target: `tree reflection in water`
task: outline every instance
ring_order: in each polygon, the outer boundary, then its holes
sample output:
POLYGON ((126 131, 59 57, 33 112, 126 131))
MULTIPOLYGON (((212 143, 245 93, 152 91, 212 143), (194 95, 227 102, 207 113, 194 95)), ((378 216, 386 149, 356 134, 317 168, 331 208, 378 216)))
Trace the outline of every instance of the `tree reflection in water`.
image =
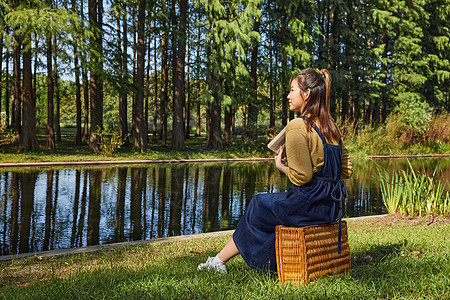
MULTIPOLYGON (((109 243, 224 230, 235 228, 246 207, 255 193, 286 191, 290 183, 275 167, 273 163, 239 163, 233 164, 153 165, 149 167, 119 167, 75 169, 17 169, 0 172, 0 250, 2 255, 109 243)), ((393 170, 408 168, 406 160, 393 160, 375 161, 354 161, 354 176, 346 181, 350 196, 344 207, 344 216, 358 216, 384 213, 375 162, 393 170)), ((420 169, 423 165, 430 172, 436 167, 441 171, 444 182, 449 180, 449 158, 412 161, 420 169)))

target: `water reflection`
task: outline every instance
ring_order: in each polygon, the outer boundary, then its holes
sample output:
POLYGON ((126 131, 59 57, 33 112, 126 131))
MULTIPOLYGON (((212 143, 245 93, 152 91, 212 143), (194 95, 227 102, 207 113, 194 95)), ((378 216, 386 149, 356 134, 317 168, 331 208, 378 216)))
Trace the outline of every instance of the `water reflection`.
MULTIPOLYGON (((0 247, 1 255, 30 252, 153 238, 234 229, 253 195, 257 193, 285 191, 290 183, 275 167, 273 163, 240 163, 236 164, 156 165, 141 167, 120 167, 73 169, 18 169, 0 172, 0 247)), ((376 168, 376 164, 392 170, 407 169, 407 161, 397 160, 354 161, 354 176, 347 181, 350 199, 344 204, 344 216, 358 216, 384 213, 376 168)), ((437 167, 444 181, 450 181, 450 158, 413 160, 414 168, 425 168, 429 173, 437 167)))

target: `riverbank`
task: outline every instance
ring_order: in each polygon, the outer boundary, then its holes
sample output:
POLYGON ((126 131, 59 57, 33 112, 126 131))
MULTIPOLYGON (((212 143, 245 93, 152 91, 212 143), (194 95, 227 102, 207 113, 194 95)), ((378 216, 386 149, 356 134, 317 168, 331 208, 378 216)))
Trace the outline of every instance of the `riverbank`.
MULTIPOLYGON (((87 145, 75 146, 73 134, 62 134, 62 140, 58 142, 55 149, 46 149, 46 136, 41 134, 38 138, 39 150, 23 153, 19 151, 19 142, 0 146, 0 164, 6 164, 5 167, 14 167, 23 164, 30 164, 25 166, 36 166, 40 163, 55 163, 51 166, 85 164, 135 164, 205 162, 212 161, 222 162, 241 161, 257 161, 272 160, 275 154, 266 146, 271 136, 261 136, 253 141, 245 140, 240 137, 234 137, 232 146, 226 146, 220 151, 216 150, 206 151, 206 137, 191 137, 185 141, 186 150, 180 151, 172 151, 170 138, 164 147, 159 140, 150 141, 147 150, 142 153, 131 151, 131 146, 124 145, 114 150, 112 155, 107 156, 90 151, 87 145)), ((381 149, 373 148, 374 140, 363 141, 359 140, 366 136, 360 136, 359 139, 350 138, 344 142, 352 159, 422 157, 450 157, 450 144, 441 142, 432 143, 424 142, 407 145, 398 145, 394 142, 390 145, 384 145, 381 149)))
POLYGON ((399 218, 383 218, 348 219, 349 244, 352 254, 352 270, 345 276, 331 280, 325 278, 317 281, 313 284, 301 286, 289 284, 280 286, 276 273, 268 274, 255 271, 246 266, 239 256, 228 263, 230 274, 223 276, 206 272, 197 272, 195 267, 209 256, 215 255, 230 237, 231 232, 216 236, 122 247, 89 253, 47 257, 33 257, 0 263, 0 299, 55 299, 63 297, 74 299, 156 299, 289 299, 299 298, 318 299, 380 299, 384 298, 421 299, 444 299, 449 297, 450 249, 450 223, 430 223, 417 218, 417 223, 399 218))
MULTIPOLYGON (((0 162, 0 168, 10 168, 55 167, 89 167, 115 165, 139 165, 162 164, 176 164, 199 163, 224 163, 247 162, 269 162, 273 161, 273 158, 256 157, 242 158, 214 158, 194 159, 196 158, 188 159, 150 159, 142 160, 144 159, 126 160, 115 160, 104 157, 98 157, 94 160, 66 161, 46 161, 24 162, 4 162, 2 158, 0 162)), ((365 158, 370 159, 402 159, 406 158, 410 159, 423 158, 450 158, 450 154, 436 154, 432 155, 370 155, 365 158)))

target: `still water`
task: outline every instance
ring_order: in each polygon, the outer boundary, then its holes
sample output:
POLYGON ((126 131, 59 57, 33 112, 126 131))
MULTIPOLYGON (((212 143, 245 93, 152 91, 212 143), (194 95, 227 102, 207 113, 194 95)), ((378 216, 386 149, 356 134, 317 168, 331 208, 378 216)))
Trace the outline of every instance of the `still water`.
MULTIPOLYGON (((253 195, 259 193, 285 191, 290 185, 288 179, 277 170, 272 162, 262 163, 240 163, 231 164, 193 164, 61 169, 18 169, 0 170, 0 255, 33 252, 55 249, 68 248, 135 240, 143 240, 176 235, 186 235, 198 233, 234 229, 253 195)), ((408 169, 407 161, 403 159, 354 161, 354 176, 346 182, 350 197, 343 205, 345 217, 384 214, 376 164, 388 170, 408 169)), ((444 182, 450 182, 450 158, 416 159, 411 161, 415 169, 431 171, 437 168, 444 182)))

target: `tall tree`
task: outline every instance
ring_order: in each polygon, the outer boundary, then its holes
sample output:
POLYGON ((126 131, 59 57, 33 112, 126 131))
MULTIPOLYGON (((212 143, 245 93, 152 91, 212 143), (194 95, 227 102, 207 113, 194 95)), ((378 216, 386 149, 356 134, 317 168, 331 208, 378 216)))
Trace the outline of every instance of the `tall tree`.
POLYGON ((10 86, 9 65, 9 56, 10 58, 9 51, 9 44, 7 45, 5 56, 6 69, 5 72, 5 85, 4 83, 5 89, 5 95, 4 99, 6 116, 5 123, 8 128, 9 128, 10 124, 10 115, 11 117, 10 108, 10 86))
MULTIPOLYGON (((120 37, 120 18, 118 18, 118 41, 119 47, 122 47, 122 61, 119 61, 119 71, 121 72, 121 76, 122 85, 128 81, 128 69, 127 65, 128 61, 128 38, 127 3, 123 1, 121 10, 122 14, 122 40, 120 37)), ((119 92, 119 134, 123 141, 127 144, 129 143, 128 138, 128 131, 127 108, 127 98, 128 96, 126 87, 122 87, 119 92)))
POLYGON ((258 0, 232 2, 224 1, 204 2, 205 9, 208 16, 207 22, 209 30, 208 35, 208 48, 211 54, 207 56, 207 79, 208 90, 204 92, 203 96, 206 100, 208 106, 210 119, 207 127, 210 132, 207 132, 207 149, 223 149, 223 143, 221 137, 221 107, 224 100, 227 102, 233 102, 237 95, 228 95, 223 85, 232 86, 244 78, 248 78, 249 73, 244 63, 247 58, 245 50, 251 43, 254 40, 260 39, 260 35, 252 29, 255 19, 260 17, 261 13, 259 6, 262 1, 258 0))
POLYGON ((177 37, 177 54, 174 66, 173 91, 174 89, 173 98, 173 120, 172 143, 172 150, 182 150, 185 148, 184 131, 183 106, 184 98, 185 74, 184 70, 185 66, 186 33, 186 28, 187 24, 186 20, 188 0, 180 0, 179 10, 180 14, 178 23, 179 25, 178 29, 175 34, 177 37))
MULTIPOLYGON (((84 114, 83 121, 83 127, 82 140, 88 141, 89 137, 89 125, 90 103, 89 99, 90 93, 89 94, 88 68, 87 53, 83 53, 81 56, 81 73, 83 89, 83 110, 84 114)), ((86 20, 84 13, 84 1, 81 1, 80 6, 80 17, 83 22, 86 20)))
POLYGON ((103 95, 101 89, 100 77, 102 72, 101 56, 102 46, 101 48, 102 38, 102 34, 100 25, 101 21, 101 14, 102 0, 88 0, 89 8, 89 21, 90 31, 93 33, 90 39, 89 49, 90 51, 90 82, 89 86, 90 104, 90 129, 89 148, 94 151, 99 151, 99 138, 95 131, 103 128, 103 95))
MULTIPOLYGON (((2 95, 2 90, 3 92, 2 86, 4 85, 3 80, 3 48, 4 50, 3 39, 4 34, 0 29, 0 113, 2 110, 3 112, 1 103, 2 95)), ((3 22, 1 22, 0 25, 1 27, 2 25, 4 26, 3 22)), ((0 121, 1 125, 3 125, 1 118, 0 121)))
MULTIPOLYGON (((74 63, 75 78, 76 92, 76 135, 75 142, 76 146, 82 146, 82 110, 81 95, 80 72, 80 64, 79 55, 80 57, 79 49, 77 43, 79 40, 79 27, 75 27, 73 33, 73 37, 74 43, 73 41, 74 63)), ((72 6, 72 10, 78 17, 78 8, 76 0, 72 0, 71 4, 72 6)))
POLYGON ((154 69, 154 99, 153 114, 152 135, 152 142, 156 142, 157 131, 157 127, 158 105, 158 82, 157 61, 157 39, 156 28, 157 22, 155 17, 154 22, 154 63, 153 61, 154 69))
POLYGON ((13 107, 13 114, 12 114, 14 130, 15 134, 19 136, 21 135, 21 84, 20 85, 21 79, 20 67, 21 53, 21 46, 22 42, 20 36, 16 33, 18 28, 13 28, 13 39, 14 43, 13 48, 13 99, 12 103, 13 107))
POLYGON ((133 105, 132 131, 133 139, 133 151, 145 152, 148 144, 147 137, 147 127, 145 123, 145 119, 143 114, 144 88, 145 55, 144 35, 145 23, 145 0, 140 0, 138 3, 138 34, 137 55, 136 96, 133 105))
POLYGON ((167 7, 166 0, 162 0, 161 7, 161 13, 162 17, 161 26, 162 27, 161 34, 161 47, 160 45, 161 53, 161 83, 160 118, 160 129, 161 145, 166 147, 167 137, 167 116, 168 94, 168 29, 166 17, 167 13, 167 7))
POLYGON ((53 49, 52 44, 51 33, 49 32, 46 38, 46 44, 47 50, 46 48, 47 58, 47 123, 46 127, 47 133, 47 140, 46 144, 49 149, 54 149, 55 147, 54 122, 54 99, 53 101, 54 93, 54 79, 53 81, 54 75, 52 65, 52 51, 53 49))
POLYGON ((53 72, 54 76, 54 88, 56 99, 56 108, 55 119, 54 123, 56 131, 56 138, 57 142, 61 142, 61 138, 60 117, 60 103, 61 103, 59 87, 58 63, 57 58, 58 60, 58 50, 56 38, 56 34, 52 33, 53 46, 53 50, 54 68, 53 72))
POLYGON ((32 75, 32 64, 31 41, 31 33, 27 33, 24 37, 25 45, 23 55, 23 125, 23 129, 21 135, 21 143, 20 148, 24 151, 32 151, 37 149, 36 124, 36 113, 35 102, 33 98, 32 75))
MULTIPOLYGON (((256 133, 255 130, 257 126, 258 116, 258 73, 257 75, 258 69, 258 51, 259 43, 258 41, 254 41, 251 52, 250 69, 250 74, 251 84, 250 93, 251 97, 249 98, 248 105, 248 121, 247 126, 251 133, 251 137, 255 138, 256 133)), ((254 25, 254 31, 259 34, 260 22, 256 21, 254 25)))

